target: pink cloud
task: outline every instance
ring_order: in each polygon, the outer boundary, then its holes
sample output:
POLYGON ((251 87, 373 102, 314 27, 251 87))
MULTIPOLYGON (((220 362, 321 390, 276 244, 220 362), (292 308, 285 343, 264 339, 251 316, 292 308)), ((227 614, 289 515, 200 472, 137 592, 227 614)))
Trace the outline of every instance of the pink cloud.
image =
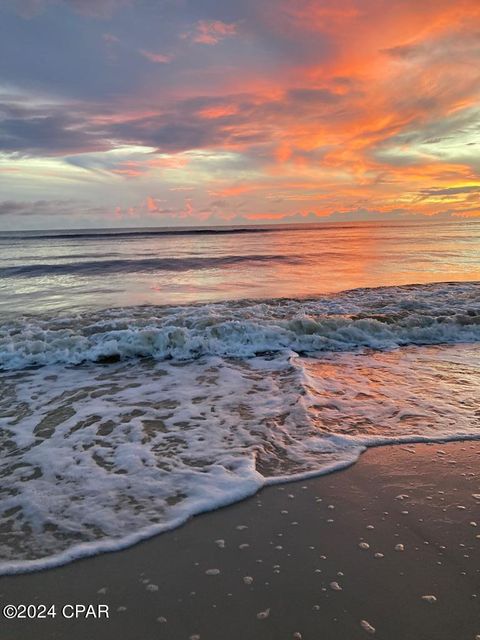
POLYGON ((183 208, 179 209, 163 208, 159 205, 165 202, 165 200, 161 200, 150 195, 149 194, 141 205, 140 209, 153 215, 155 214, 159 214, 176 219, 193 218, 197 216, 197 212, 193 205, 191 198, 185 196, 183 208))
POLYGON ((167 55, 159 53, 152 52, 147 50, 142 49, 138 51, 142 56, 146 58, 150 61, 154 63, 166 64, 170 62, 174 58, 170 55, 167 55))
POLYGON ((196 23, 194 32, 183 36, 191 39, 194 43, 210 45, 214 45, 228 37, 236 35, 237 24, 233 23, 227 23, 217 20, 213 21, 201 20, 196 23))

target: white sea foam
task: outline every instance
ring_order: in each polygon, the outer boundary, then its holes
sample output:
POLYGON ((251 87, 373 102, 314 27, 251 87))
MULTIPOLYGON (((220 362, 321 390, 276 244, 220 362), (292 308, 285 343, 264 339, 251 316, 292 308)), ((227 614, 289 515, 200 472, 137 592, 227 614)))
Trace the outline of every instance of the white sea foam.
POLYGON ((150 356, 156 359, 186 360, 211 355, 234 357, 250 357, 266 352, 284 352, 288 350, 304 353, 331 351, 346 351, 361 347, 382 349, 413 344, 429 344, 475 342, 480 340, 480 283, 456 283, 358 290, 339 295, 304 301, 296 300, 281 300, 258 303, 235 302, 175 307, 140 307, 110 310, 74 316, 23 318, 0 325, 0 369, 19 369, 30 366, 60 363, 77 364, 87 361, 98 361, 150 356))
MULTIPOLYGON (((50 337, 38 348, 48 365, 0 372, 0 444, 4 453, 0 463, 0 510, 3 526, 0 573, 23 572, 57 565, 83 556, 118 549, 177 526, 196 513, 217 508, 251 495, 267 484, 325 473, 352 464, 366 447, 387 443, 473 438, 480 436, 476 403, 480 350, 476 343, 429 346, 408 346, 386 351, 369 349, 299 355, 292 345, 248 358, 211 354, 189 359, 138 359, 106 364, 86 362, 80 366, 59 363, 59 346, 48 352, 50 337)), ((456 296, 443 284, 432 303, 430 286, 420 295, 415 287, 403 296, 384 290, 303 303, 293 301, 243 306, 239 304, 162 310, 158 318, 174 317, 177 328, 208 327, 214 326, 219 343, 246 346, 248 342, 228 342, 231 331, 220 332, 216 317, 227 312, 235 316, 261 310, 264 336, 282 323, 299 324, 287 314, 303 308, 310 319, 320 304, 323 323, 337 326, 340 314, 356 348, 359 342, 355 319, 345 317, 347 307, 350 314, 372 314, 382 299, 382 314, 392 319, 402 305, 409 308, 404 317, 404 331, 420 330, 421 321, 433 333, 437 324, 451 329, 453 338, 478 330, 478 325, 459 322, 460 317, 475 318, 471 285, 459 285, 456 296), (439 318, 441 309, 448 322, 431 321, 433 305, 439 318)), ((106 319, 79 317, 71 330, 64 319, 49 321, 54 333, 72 331, 84 341, 112 332, 112 323, 125 324, 125 310, 115 310, 106 319)), ((29 361, 20 337, 9 331, 15 345, 9 352, 17 367, 29 361)), ((151 308, 133 313, 136 332, 150 319, 151 308)), ((302 330, 303 341, 314 335, 302 330)), ((33 332, 25 339, 35 341, 33 332)))

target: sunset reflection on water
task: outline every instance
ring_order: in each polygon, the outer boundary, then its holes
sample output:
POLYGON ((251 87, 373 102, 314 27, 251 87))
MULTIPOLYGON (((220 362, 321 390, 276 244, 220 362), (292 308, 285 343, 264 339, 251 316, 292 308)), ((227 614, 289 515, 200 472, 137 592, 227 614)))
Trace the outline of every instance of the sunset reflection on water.
POLYGON ((471 221, 455 223, 357 223, 264 229, 253 233, 169 235, 155 234, 90 235, 86 237, 40 237, 20 235, 0 237, 2 284, 2 310, 7 312, 13 308, 34 312, 53 309, 148 304, 176 304, 248 298, 306 297, 356 288, 448 281, 476 280, 479 276, 480 222, 471 221))

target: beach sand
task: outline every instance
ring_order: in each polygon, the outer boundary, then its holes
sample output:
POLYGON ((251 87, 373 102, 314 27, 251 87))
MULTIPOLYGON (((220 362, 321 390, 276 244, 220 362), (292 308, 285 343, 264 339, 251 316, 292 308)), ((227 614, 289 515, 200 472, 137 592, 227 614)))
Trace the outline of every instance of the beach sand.
POLYGON ((480 443, 471 441, 445 444, 400 445, 370 449, 349 469, 305 481, 268 487, 252 498, 223 509, 194 518, 183 527, 126 550, 79 561, 51 571, 0 578, 1 605, 8 603, 56 604, 56 619, 0 621, 0 640, 81 640, 353 640, 371 637, 388 640, 475 640, 480 634, 480 443), (62 606, 72 603, 109 604, 109 619, 62 619, 62 606))

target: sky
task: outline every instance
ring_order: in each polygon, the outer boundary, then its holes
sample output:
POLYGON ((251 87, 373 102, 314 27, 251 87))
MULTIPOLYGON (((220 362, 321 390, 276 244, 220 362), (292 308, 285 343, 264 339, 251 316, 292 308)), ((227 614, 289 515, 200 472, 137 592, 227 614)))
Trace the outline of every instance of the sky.
POLYGON ((119 0, 2 0, 0 7, 0 229, 19 229, 244 224, 386 219, 469 219, 480 216, 480 2, 474 0, 119 0))

